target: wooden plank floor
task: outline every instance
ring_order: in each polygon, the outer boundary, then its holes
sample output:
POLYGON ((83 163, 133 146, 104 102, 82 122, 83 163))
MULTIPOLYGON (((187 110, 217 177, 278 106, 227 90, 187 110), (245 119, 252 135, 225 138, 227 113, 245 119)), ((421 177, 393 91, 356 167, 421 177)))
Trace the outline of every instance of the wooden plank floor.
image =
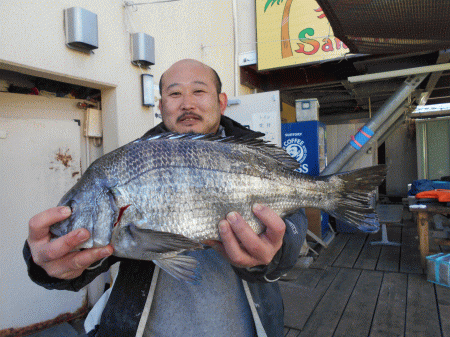
MULTIPOLYGON (((420 263, 416 225, 406 207, 401 225, 388 226, 388 240, 402 243, 400 247, 373 245, 369 242, 381 240, 381 233, 369 235, 364 233, 338 234, 327 249, 322 249, 312 265, 308 269, 294 268, 280 283, 285 304, 285 337, 366 336, 403 336, 450 337, 450 288, 427 282, 425 273, 420 263)), ((449 247, 432 245, 430 239, 430 247, 436 251, 449 251, 449 247)))

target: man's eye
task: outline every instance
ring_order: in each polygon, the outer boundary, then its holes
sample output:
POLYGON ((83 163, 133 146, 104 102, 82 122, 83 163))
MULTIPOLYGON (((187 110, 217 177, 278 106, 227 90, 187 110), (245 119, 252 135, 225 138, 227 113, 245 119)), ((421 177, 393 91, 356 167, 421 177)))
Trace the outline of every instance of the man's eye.
POLYGON ((168 95, 170 96, 179 96, 180 94, 180 92, 173 92, 168 95))

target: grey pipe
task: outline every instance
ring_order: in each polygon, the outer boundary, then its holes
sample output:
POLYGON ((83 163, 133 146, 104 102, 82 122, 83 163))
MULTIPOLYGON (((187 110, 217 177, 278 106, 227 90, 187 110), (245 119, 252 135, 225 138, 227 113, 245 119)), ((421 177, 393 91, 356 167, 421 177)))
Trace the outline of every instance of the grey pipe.
POLYGON ((342 171, 347 171, 351 169, 353 164, 372 147, 377 143, 381 143, 385 141, 404 121, 402 117, 403 112, 407 109, 406 104, 404 104, 395 111, 391 116, 377 131, 372 137, 360 150, 356 151, 347 163, 343 166, 342 171))
MULTIPOLYGON (((376 133, 377 130, 408 97, 426 77, 429 74, 420 74, 418 75, 410 76, 405 80, 395 94, 388 98, 385 103, 381 106, 370 121, 364 126, 376 133)), ((321 175, 326 175, 333 174, 340 171, 344 167, 357 151, 349 142, 343 149, 330 163, 322 172, 321 175)))

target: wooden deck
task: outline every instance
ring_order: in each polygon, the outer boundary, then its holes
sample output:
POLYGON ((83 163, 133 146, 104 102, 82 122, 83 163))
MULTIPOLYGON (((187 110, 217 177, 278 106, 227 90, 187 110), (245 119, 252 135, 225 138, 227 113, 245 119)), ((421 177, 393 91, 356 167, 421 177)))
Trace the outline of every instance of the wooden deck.
MULTIPOLYGON (((413 337, 420 336, 432 337, 437 336, 450 336, 450 288, 427 282, 425 272, 421 267, 416 226, 409 212, 404 208, 402 226, 388 226, 388 240, 402 243, 400 247, 371 245, 370 241, 380 241, 381 233, 371 235, 360 233, 349 234, 339 233, 327 249, 321 249, 318 257, 308 269, 294 268, 280 283, 285 304, 285 337, 312 336, 316 337, 337 336, 409 336, 413 337)), ((432 246, 430 239, 430 247, 436 251, 448 251, 448 247, 432 246)))

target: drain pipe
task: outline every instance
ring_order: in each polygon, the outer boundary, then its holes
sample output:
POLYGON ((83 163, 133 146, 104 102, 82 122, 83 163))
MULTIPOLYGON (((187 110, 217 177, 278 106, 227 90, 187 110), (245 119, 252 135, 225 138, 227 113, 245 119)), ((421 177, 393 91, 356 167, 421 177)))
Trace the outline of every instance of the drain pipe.
MULTIPOLYGON (((334 159, 330 163, 322 172, 321 175, 326 175, 333 174, 340 171, 348 162, 352 158, 356 152, 360 150, 375 133, 380 126, 391 116, 393 111, 398 111, 396 110, 420 84, 426 77, 428 73, 408 77, 396 92, 395 94, 388 98, 384 104, 379 109, 373 117, 352 139, 334 159)), ((401 108, 399 113, 403 112, 401 108)))
POLYGON ((236 98, 239 94, 240 74, 240 69, 238 64, 239 42, 238 20, 237 9, 237 0, 233 0, 232 3, 233 22, 234 42, 234 57, 233 61, 234 67, 234 95, 236 98))

